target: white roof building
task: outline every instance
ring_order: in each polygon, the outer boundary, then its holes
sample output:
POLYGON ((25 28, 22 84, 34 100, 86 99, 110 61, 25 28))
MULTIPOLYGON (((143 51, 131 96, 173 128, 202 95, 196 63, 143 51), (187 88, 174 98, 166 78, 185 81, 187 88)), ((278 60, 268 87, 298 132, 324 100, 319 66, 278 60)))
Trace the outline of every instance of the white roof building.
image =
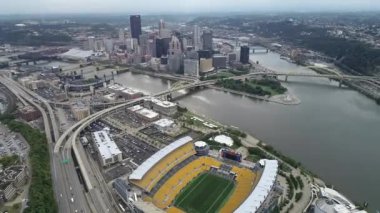
POLYGON ((125 89, 126 88, 122 86, 117 84, 111 84, 113 85, 109 85, 108 88, 115 91, 121 91, 125 89))
POLYGON ((158 99, 156 98, 151 98, 150 101, 151 101, 155 104, 162 107, 166 108, 173 107, 174 107, 178 104, 171 102, 167 101, 158 99))
POLYGON ((149 119, 153 119, 159 116, 160 115, 156 112, 145 108, 141 108, 143 109, 137 111, 136 113, 145 118, 149 119))
POLYGON ((107 131, 103 130, 101 131, 93 132, 93 139, 96 147, 99 153, 99 155, 102 159, 103 166, 115 162, 115 157, 117 160, 121 160, 121 157, 122 153, 115 143, 110 137, 107 131))
POLYGON ((343 195, 337 191, 336 190, 325 187, 320 187, 319 190, 319 197, 315 202, 315 204, 314 213, 367 213, 367 211, 363 210, 359 210, 354 204, 343 195))
POLYGON ((234 143, 231 137, 224 135, 219 135, 215 137, 214 136, 214 141, 221 144, 224 144, 231 147, 233 144, 234 143))
POLYGON ((129 179, 136 180, 141 180, 146 173, 156 164, 162 159, 172 152, 173 151, 182 146, 192 141, 193 140, 190 136, 186 136, 184 137, 179 139, 168 145, 162 149, 157 152, 145 161, 135 170, 133 172, 129 177, 129 179))
POLYGON ((95 54, 94 53, 92 50, 87 51, 78 49, 73 48, 75 49, 70 49, 70 50, 60 55, 60 56, 62 59, 75 60, 86 60, 95 54))
POLYGON ((161 128, 166 128, 171 127, 174 123, 174 121, 166 118, 162 118, 162 119, 155 121, 154 124, 155 125, 161 128))
POLYGON ((239 206, 240 207, 233 212, 237 213, 253 213, 257 211, 268 196, 275 182, 277 174, 278 168, 278 161, 276 160, 272 160, 262 159, 259 163, 264 166, 264 170, 260 179, 258 183, 246 200, 239 206))
POLYGON ((130 110, 129 111, 135 112, 140 110, 144 108, 140 105, 135 105, 126 109, 130 110))
POLYGON ((124 88, 126 89, 122 90, 122 94, 123 93, 130 95, 135 95, 141 93, 140 91, 134 89, 128 88, 124 88))

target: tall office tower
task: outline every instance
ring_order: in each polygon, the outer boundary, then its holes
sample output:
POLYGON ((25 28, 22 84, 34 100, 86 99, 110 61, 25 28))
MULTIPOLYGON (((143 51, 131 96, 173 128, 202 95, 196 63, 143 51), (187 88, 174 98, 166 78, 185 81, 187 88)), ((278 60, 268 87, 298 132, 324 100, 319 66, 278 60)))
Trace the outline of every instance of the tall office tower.
POLYGON ((155 38, 154 40, 155 46, 154 44, 155 49, 154 56, 158 58, 159 58, 163 55, 165 55, 164 52, 164 44, 163 39, 157 38, 155 38))
POLYGON ((103 40, 106 52, 109 53, 113 52, 114 47, 114 43, 113 39, 109 38, 104 38, 104 40, 103 40))
POLYGON ((91 50, 95 51, 96 49, 96 44, 95 37, 93 36, 89 36, 88 39, 88 49, 91 50))
POLYGON ((125 33, 123 28, 122 28, 120 29, 119 30, 119 41, 121 42, 125 42, 125 33))
POLYGON ((170 30, 168 29, 166 29, 165 23, 163 19, 161 19, 159 23, 159 37, 162 38, 170 38, 171 34, 170 30))
POLYGON ((131 15, 130 18, 130 29, 132 38, 139 39, 139 35, 140 36, 142 32, 141 27, 141 20, 140 15, 131 15))
POLYGON ((159 35, 162 39, 162 35, 164 28, 165 30, 165 23, 163 19, 160 19, 159 26, 159 35))
POLYGON ((195 25, 194 27, 193 38, 194 50, 196 50, 196 51, 200 49, 201 49, 201 42, 200 33, 200 29, 198 25, 195 25))
POLYGON ((148 53, 149 45, 149 35, 145 33, 141 35, 140 35, 139 39, 140 41, 140 45, 141 55, 144 56, 150 54, 148 53))
POLYGON ((205 50, 212 50, 213 48, 213 35, 212 31, 208 30, 204 30, 206 31, 203 31, 202 38, 202 49, 205 50))
POLYGON ((177 36, 172 36, 171 40, 169 44, 168 57, 168 67, 170 71, 174 73, 178 73, 180 69, 182 56, 181 42, 180 41, 177 36))
POLYGON ((240 62, 244 64, 248 64, 249 62, 249 47, 247 46, 241 46, 240 55, 240 62))

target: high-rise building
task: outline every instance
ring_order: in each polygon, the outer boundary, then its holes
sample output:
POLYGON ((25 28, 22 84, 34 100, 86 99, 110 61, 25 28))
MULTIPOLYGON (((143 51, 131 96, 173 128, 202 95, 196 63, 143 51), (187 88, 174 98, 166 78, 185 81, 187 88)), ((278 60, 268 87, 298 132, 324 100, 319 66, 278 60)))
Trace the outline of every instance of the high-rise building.
POLYGON ((165 29, 165 23, 163 19, 160 19, 159 26, 159 33, 160 33, 162 29, 165 29))
POLYGON ((140 15, 131 15, 130 18, 130 25, 131 37, 137 39, 139 39, 139 35, 140 36, 142 32, 141 27, 141 19, 140 15))
POLYGON ((199 77, 199 63, 198 59, 185 59, 184 62, 184 75, 189 76, 199 77))
POLYGON ((212 59, 200 58, 199 67, 200 72, 204 74, 205 73, 213 71, 214 69, 212 65, 212 59))
POLYGON ((151 54, 149 52, 149 35, 147 34, 141 34, 139 38, 140 42, 140 46, 141 54, 142 56, 151 54))
POLYGON ((182 53, 181 47, 181 43, 179 39, 175 36, 172 36, 171 40, 169 44, 169 53, 168 53, 169 55, 180 54, 182 53))
POLYGON ((200 51, 197 51, 200 59, 201 58, 207 58, 207 59, 212 57, 212 51, 208 50, 199 50, 200 51))
POLYGON ((155 38, 154 41, 154 51, 155 49, 153 56, 159 58, 163 55, 164 55, 164 46, 163 39, 157 38, 155 38))
POLYGON ((241 46, 240 55, 240 62, 244 64, 248 64, 249 62, 249 47, 247 46, 241 46))
POLYGON ((200 33, 200 29, 198 25, 195 25, 194 28, 193 36, 193 40, 194 50, 198 51, 199 50, 201 49, 201 42, 200 33))
POLYGON ((168 55, 168 68, 170 72, 175 73, 179 73, 181 65, 181 55, 179 54, 175 54, 173 55, 168 55))
POLYGON ((95 38, 94 36, 89 36, 88 39, 88 49, 91 50, 95 51, 96 47, 96 43, 95 38))
POLYGON ((205 50, 213 50, 213 35, 212 31, 208 30, 204 30, 202 36, 202 49, 205 50))
POLYGON ((103 41, 104 43, 105 49, 107 53, 111 53, 113 51, 114 47, 114 43, 113 39, 109 38, 105 38, 103 41))
POLYGON ((235 53, 228 53, 227 57, 228 55, 228 61, 229 65, 231 65, 236 62, 237 58, 237 54, 235 53))
POLYGON ((125 42, 125 33, 123 28, 122 28, 120 29, 119 30, 119 41, 121 42, 125 42))
POLYGON ((162 38, 170 38, 170 34, 171 34, 169 29, 166 29, 165 24, 165 22, 161 19, 159 23, 159 37, 162 38))
POLYGON ((181 43, 177 36, 172 36, 171 40, 169 44, 168 57, 168 66, 170 71, 176 73, 178 73, 180 69, 181 63, 182 51, 181 47, 181 43))
POLYGON ((221 55, 214 55, 213 58, 213 67, 218 68, 226 68, 227 66, 227 56, 221 55))

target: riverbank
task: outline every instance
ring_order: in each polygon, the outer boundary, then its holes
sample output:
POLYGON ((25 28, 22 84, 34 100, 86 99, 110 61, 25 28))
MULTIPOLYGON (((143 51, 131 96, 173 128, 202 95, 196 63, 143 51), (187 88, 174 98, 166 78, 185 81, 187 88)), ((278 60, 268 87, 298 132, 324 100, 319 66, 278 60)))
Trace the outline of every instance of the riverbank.
MULTIPOLYGON (((283 189, 283 192, 280 199, 281 203, 278 203, 277 210, 280 212, 302 212, 309 208, 312 198, 312 183, 316 182, 319 186, 324 187, 325 185, 323 181, 317 179, 309 172, 302 167, 299 163, 268 146, 252 135, 242 131, 237 127, 225 125, 206 117, 205 115, 201 115, 197 112, 193 111, 189 111, 191 115, 196 116, 207 122, 211 122, 217 125, 219 129, 214 129, 217 133, 229 135, 234 132, 233 136, 239 138, 239 143, 230 147, 241 153, 246 161, 256 162, 262 159, 275 159, 279 161, 279 174, 277 179, 283 189)), ((208 141, 209 136, 214 134, 210 132, 201 140, 208 141)), ((209 142, 211 148, 213 143, 209 142)))
POLYGON ((237 95, 239 95, 255 99, 264 101, 269 102, 285 105, 297 105, 301 103, 301 100, 297 97, 294 95, 287 92, 285 94, 277 95, 269 97, 264 96, 260 96, 234 90, 221 87, 217 86, 210 85, 206 87, 213 89, 226 92, 237 95))

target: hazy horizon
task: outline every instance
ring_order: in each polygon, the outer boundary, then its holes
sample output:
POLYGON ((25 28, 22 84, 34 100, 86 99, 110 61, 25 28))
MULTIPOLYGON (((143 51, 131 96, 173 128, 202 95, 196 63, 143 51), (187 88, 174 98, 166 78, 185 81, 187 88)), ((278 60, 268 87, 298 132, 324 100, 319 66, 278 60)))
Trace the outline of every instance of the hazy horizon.
POLYGON ((88 14, 127 14, 136 13, 149 15, 149 14, 202 13, 213 13, 262 12, 268 11, 273 12, 347 12, 372 11, 380 11, 380 1, 376 0, 344 0, 339 1, 323 0, 314 1, 296 0, 182 0, 163 0, 159 1, 153 0, 142 0, 138 1, 122 0, 25 0, 14 0, 10 1, 4 0, 0 0, 0 15, 7 15, 42 14, 63 14, 72 13, 79 14, 83 13, 88 14))

